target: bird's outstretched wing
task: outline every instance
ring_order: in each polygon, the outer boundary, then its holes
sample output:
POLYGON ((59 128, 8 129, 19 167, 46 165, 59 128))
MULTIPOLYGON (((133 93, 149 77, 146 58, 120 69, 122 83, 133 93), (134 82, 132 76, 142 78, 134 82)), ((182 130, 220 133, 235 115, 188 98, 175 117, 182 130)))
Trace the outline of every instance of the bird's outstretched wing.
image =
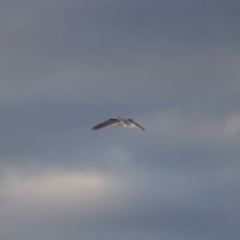
POLYGON ((93 127, 92 130, 96 130, 109 126, 118 125, 120 121, 120 120, 116 118, 111 118, 113 119, 109 119, 93 127))
POLYGON ((128 119, 131 124, 132 127, 135 127, 140 129, 144 131, 147 131, 145 129, 133 120, 132 119, 128 119))

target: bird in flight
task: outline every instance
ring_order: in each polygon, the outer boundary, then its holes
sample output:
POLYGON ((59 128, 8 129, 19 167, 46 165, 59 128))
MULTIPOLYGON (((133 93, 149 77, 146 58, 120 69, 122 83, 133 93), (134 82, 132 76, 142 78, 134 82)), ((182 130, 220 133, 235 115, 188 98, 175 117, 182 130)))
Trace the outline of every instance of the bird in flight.
POLYGON ((146 130, 141 126, 131 119, 123 119, 119 117, 115 117, 117 118, 111 118, 93 127, 92 130, 96 130, 109 126, 115 126, 128 127, 137 128, 144 131, 146 130))

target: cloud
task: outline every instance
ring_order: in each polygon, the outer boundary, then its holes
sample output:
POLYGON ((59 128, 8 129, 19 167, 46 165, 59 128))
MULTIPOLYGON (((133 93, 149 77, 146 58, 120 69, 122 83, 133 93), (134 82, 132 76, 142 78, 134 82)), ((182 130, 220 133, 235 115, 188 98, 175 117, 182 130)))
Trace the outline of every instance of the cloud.
POLYGON ((81 216, 81 219, 98 219, 100 214, 101 217, 111 214, 116 214, 122 209, 122 205, 127 199, 131 189, 131 184, 123 179, 92 172, 86 172, 74 171, 68 172, 61 170, 51 169, 53 170, 47 170, 33 174, 19 171, 20 170, 10 170, 4 173, 4 177, 1 178, 1 204, 3 208, 2 212, 8 220, 6 221, 1 217, 1 232, 3 232, 3 236, 12 236, 25 228, 26 221, 30 227, 34 227, 36 221, 42 225, 45 221, 49 222, 59 218, 64 219, 73 218, 81 216), (24 215, 25 221, 22 222, 17 216, 24 215), (18 227, 14 230, 10 230, 16 227, 18 227))
POLYGON ((148 130, 151 134, 164 140, 164 142, 168 142, 174 144, 179 144, 182 146, 189 145, 187 146, 205 144, 212 145, 216 145, 227 144, 228 140, 225 135, 225 124, 226 124, 224 119, 212 119, 207 116, 204 117, 200 114, 196 112, 188 113, 183 113, 179 111, 175 110, 171 110, 166 112, 154 112, 147 116, 143 117, 142 122, 149 126, 148 130))
POLYGON ((234 137, 239 136, 240 126, 240 116, 239 114, 235 114, 235 115, 228 118, 226 122, 225 129, 226 135, 232 137, 234 137))
POLYGON ((90 171, 55 169, 41 171, 30 171, 15 169, 6 169, 1 178, 1 217, 1 231, 4 236, 15 239, 14 236, 21 238, 34 236, 32 231, 25 232, 26 226, 37 234, 41 234, 37 229, 48 231, 53 227, 62 226, 64 228, 50 233, 56 236, 72 229, 73 237, 79 234, 79 226, 84 226, 83 234, 87 237, 91 235, 92 228, 100 232, 100 236, 104 236, 104 232, 110 234, 117 234, 119 227, 123 231, 122 235, 131 240, 131 234, 139 232, 139 226, 144 235, 149 231, 157 235, 170 233, 174 235, 186 233, 188 237, 194 236, 195 232, 200 232, 209 240, 219 226, 227 231, 231 224, 235 225, 239 220, 239 216, 235 214, 240 192, 235 192, 239 184, 237 168, 206 172, 194 172, 178 170, 157 169, 151 173, 140 168, 123 175, 110 172, 103 173, 90 171), (231 201, 231 196, 235 196, 236 201, 231 201), (23 222, 19 216, 24 216, 23 222), (226 219, 228 224, 224 227, 226 219), (230 191, 229 186, 234 187, 230 191))
MULTIPOLYGON (((125 183, 122 179, 118 179, 111 176, 103 175, 99 173, 74 171, 68 172, 61 170, 47 170, 33 174, 19 171, 9 171, 5 173, 5 177, 2 181, 1 194, 6 199, 13 200, 22 207, 29 208, 34 203, 34 210, 40 209, 44 206, 53 210, 55 208, 64 210, 64 205, 73 208, 74 204, 77 204, 77 211, 83 215, 85 211, 96 212, 96 209, 100 210, 106 202, 109 197, 109 193, 113 197, 112 202, 116 203, 124 197, 123 192, 129 192, 130 185, 125 183), (91 208, 89 210, 87 207, 92 200, 91 208)), ((73 213, 77 213, 74 209, 73 213)))
POLYGON ((31 1, 25 0, 20 3, 16 1, 0 1, 1 50, 0 63, 0 126, 1 130, 0 141, 0 230, 2 238, 11 240, 54 239, 122 239, 126 240, 159 239, 235 239, 239 234, 239 120, 239 55, 239 1, 234 0, 217 4, 207 1, 145 1, 74 1, 31 1), (105 119, 120 116, 134 119, 146 128, 146 133, 135 129, 109 128, 96 132, 91 131, 92 126, 105 119))

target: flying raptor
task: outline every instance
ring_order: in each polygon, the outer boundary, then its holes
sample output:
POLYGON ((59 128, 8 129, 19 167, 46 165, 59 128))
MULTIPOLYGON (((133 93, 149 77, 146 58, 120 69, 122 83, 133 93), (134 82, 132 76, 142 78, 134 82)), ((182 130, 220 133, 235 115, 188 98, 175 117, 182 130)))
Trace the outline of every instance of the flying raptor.
POLYGON ((128 127, 137 128, 142 130, 145 131, 145 129, 141 126, 131 119, 123 119, 119 117, 115 117, 117 118, 111 118, 93 127, 92 130, 96 130, 109 126, 115 126, 128 127))

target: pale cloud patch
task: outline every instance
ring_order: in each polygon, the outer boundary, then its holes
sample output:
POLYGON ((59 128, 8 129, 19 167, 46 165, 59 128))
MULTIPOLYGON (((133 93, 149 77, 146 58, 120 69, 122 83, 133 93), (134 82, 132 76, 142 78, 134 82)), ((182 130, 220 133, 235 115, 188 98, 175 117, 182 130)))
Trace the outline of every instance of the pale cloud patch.
POLYGON ((4 236, 10 236, 19 231, 26 229, 35 224, 44 224, 45 221, 52 221, 55 219, 71 219, 76 217, 80 217, 85 221, 97 219, 102 216, 109 216, 120 213, 127 200, 131 197, 132 185, 127 179, 116 177, 110 174, 104 174, 93 171, 88 171, 72 170, 66 171, 62 169, 53 169, 43 170, 33 174, 23 170, 17 169, 7 169, 2 175, 0 183, 1 187, 0 194, 1 200, 1 204, 0 230, 4 236), (24 221, 21 220, 24 216, 24 221))
POLYGON ((224 132, 224 120, 220 119, 219 121, 214 120, 207 117, 205 118, 198 113, 195 113, 187 115, 182 114, 177 111, 169 111, 161 113, 159 112, 154 112, 147 117, 143 117, 140 120, 148 126, 148 132, 156 136, 161 136, 166 141, 170 141, 171 143, 192 144, 206 143, 210 144, 219 143, 224 143, 226 140, 224 132))
POLYGON ((226 120, 225 127, 225 133, 227 137, 234 137, 239 136, 240 132, 240 114, 238 114, 240 113, 236 114, 230 117, 226 120))
MULTIPOLYGON (((42 207, 42 205, 54 207, 59 204, 63 207, 68 205, 71 209, 73 203, 78 205, 78 210, 85 212, 89 204, 91 205, 91 209, 105 204, 107 198, 111 196, 115 198, 119 195, 124 196, 124 192, 128 192, 131 185, 122 179, 115 178, 113 176, 92 171, 88 171, 82 172, 78 170, 74 171, 66 171, 58 169, 51 169, 49 170, 43 170, 42 172, 35 174, 29 174, 24 171, 17 170, 9 171, 1 181, 1 196, 9 202, 20 204, 20 205, 29 207, 29 204, 35 204, 35 207, 42 207), (94 205, 90 204, 91 201, 94 205)), ((117 204, 118 199, 115 199, 117 204)))

